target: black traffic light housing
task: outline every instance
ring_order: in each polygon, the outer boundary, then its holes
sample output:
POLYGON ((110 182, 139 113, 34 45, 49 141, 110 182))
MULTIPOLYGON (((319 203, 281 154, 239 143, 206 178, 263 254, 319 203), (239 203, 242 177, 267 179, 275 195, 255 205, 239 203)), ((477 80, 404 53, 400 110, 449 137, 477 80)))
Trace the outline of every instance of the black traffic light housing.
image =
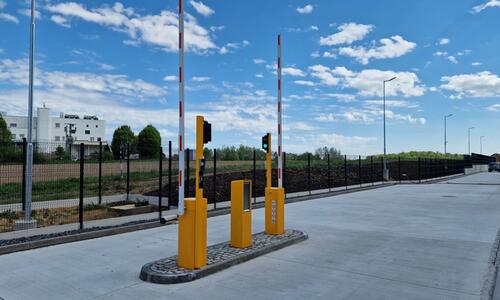
POLYGON ((204 121, 203 130, 203 143, 206 144, 209 142, 211 142, 211 123, 209 123, 206 121, 204 121))
POLYGON ((262 137, 262 149, 267 152, 270 152, 269 141, 269 136, 270 134, 268 133, 262 137))

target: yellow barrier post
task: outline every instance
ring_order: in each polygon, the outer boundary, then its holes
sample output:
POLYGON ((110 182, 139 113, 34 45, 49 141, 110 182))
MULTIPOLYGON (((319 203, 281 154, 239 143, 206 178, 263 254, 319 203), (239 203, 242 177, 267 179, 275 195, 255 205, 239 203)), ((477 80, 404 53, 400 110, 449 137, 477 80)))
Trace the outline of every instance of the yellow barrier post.
POLYGON ((252 227, 251 184, 251 180, 239 180, 231 182, 231 239, 230 243, 232 247, 241 248, 251 247, 252 243, 252 227))
POLYGON ((271 145, 271 134, 267 133, 262 139, 262 147, 266 152, 266 177, 265 200, 265 233, 269 235, 279 235, 285 233, 284 220, 284 189, 280 188, 272 187, 272 174, 271 145))
POLYGON ((196 116, 196 175, 195 198, 186 198, 184 202, 184 214, 180 215, 179 220, 178 243, 178 266, 182 268, 191 269, 196 269, 204 267, 206 263, 207 227, 207 199, 203 197, 203 175, 205 167, 205 160, 203 155, 204 149, 204 144, 211 141, 211 124, 205 121, 203 116, 196 116))

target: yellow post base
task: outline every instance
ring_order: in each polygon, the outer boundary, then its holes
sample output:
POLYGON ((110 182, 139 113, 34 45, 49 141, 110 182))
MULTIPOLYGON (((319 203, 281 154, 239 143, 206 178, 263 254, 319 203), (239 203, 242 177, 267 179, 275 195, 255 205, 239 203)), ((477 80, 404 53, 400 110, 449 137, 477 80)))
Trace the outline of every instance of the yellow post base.
POLYGON ((265 233, 269 235, 277 235, 284 234, 285 230, 284 223, 284 188, 267 187, 265 190, 265 233))
POLYGON ((180 268, 191 269, 198 269, 205 266, 207 260, 206 256, 207 234, 207 198, 202 198, 198 199, 194 198, 185 198, 184 203, 185 207, 184 214, 179 217, 178 251, 178 265, 180 268))
POLYGON ((251 201, 251 183, 247 180, 239 180, 237 181, 232 181, 231 184, 231 239, 230 243, 232 247, 241 248, 246 248, 252 246, 252 224, 251 201), (245 208, 245 202, 246 200, 246 207, 245 208))

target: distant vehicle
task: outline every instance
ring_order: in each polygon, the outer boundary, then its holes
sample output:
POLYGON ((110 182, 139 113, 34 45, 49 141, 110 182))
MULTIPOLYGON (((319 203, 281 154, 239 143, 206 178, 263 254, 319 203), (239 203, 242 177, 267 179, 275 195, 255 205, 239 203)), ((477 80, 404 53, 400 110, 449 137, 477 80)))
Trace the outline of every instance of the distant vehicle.
POLYGON ((498 171, 500 172, 500 163, 496 162, 492 162, 488 164, 488 170, 489 172, 498 171))

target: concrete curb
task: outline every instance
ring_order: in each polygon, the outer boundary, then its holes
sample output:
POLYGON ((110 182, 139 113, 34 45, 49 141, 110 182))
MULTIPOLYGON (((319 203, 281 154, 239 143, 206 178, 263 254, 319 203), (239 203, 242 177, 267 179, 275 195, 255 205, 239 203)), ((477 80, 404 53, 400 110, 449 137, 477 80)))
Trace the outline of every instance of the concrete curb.
POLYGON ((495 240, 493 244, 492 249, 490 255, 488 272, 484 275, 484 280, 480 295, 482 300, 500 299, 500 291, 495 287, 498 283, 498 271, 500 260, 499 254, 500 248, 500 229, 499 229, 495 240))
MULTIPOLYGON (((172 274, 166 274, 158 272, 152 269, 152 266, 163 261, 163 260, 154 261, 143 266, 140 273, 140 279, 147 282, 158 284, 172 284, 190 282, 207 276, 223 270, 235 265, 237 265, 255 258, 281 249, 303 241, 308 239, 307 234, 301 231, 293 230, 295 232, 299 233, 299 235, 273 243, 273 244, 260 249, 239 255, 213 264, 208 264, 205 268, 193 270, 179 269, 179 272, 172 274)), ((229 243, 227 242, 217 244, 208 247, 215 247, 229 243)), ((176 256, 167 259, 176 259, 176 256)))

